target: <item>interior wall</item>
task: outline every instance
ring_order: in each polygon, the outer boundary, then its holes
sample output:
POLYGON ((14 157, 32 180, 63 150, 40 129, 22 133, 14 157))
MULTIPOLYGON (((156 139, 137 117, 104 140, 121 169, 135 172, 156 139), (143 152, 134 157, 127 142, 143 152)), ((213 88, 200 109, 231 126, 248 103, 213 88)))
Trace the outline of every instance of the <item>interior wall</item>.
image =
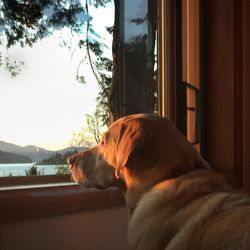
POLYGON ((206 14, 205 18, 206 22, 206 68, 205 97, 205 145, 206 157, 208 161, 214 169, 220 172, 225 176, 229 183, 236 187, 250 190, 250 114, 249 110, 250 104, 250 32, 249 28, 250 24, 250 1, 246 0, 210 0, 205 2, 206 14))
POLYGON ((81 250, 127 250, 127 209, 124 207, 119 207, 105 210, 97 210, 89 212, 81 212, 69 214, 25 220, 6 223, 0 225, 0 249, 3 250, 81 250))
POLYGON ((235 82, 234 61, 234 0, 210 0, 206 2, 206 14, 205 18, 206 22, 206 70, 205 93, 205 145, 206 157, 208 161, 214 169, 220 172, 233 172, 235 165, 235 143, 234 139, 235 125, 235 103, 234 86, 235 82))

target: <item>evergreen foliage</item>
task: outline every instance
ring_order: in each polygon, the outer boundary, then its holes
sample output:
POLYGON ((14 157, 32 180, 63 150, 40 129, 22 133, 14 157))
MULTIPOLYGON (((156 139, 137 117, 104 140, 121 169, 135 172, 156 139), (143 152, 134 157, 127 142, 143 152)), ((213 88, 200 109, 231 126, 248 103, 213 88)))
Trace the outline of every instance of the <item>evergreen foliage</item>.
POLYGON ((33 165, 28 169, 26 170, 25 171, 26 176, 37 176, 44 175, 44 169, 40 170, 38 170, 38 168, 35 164, 33 165))
MULTIPOLYGON (((84 49, 86 53, 78 68, 76 78, 80 83, 85 83, 85 77, 79 73, 80 66, 84 61, 88 60, 94 75, 100 87, 99 97, 97 99, 97 113, 103 124, 107 124, 108 118, 108 95, 111 79, 112 61, 104 56, 104 49, 106 45, 101 41, 100 35, 96 33, 91 22, 93 18, 89 13, 89 4, 97 8, 100 6, 103 7, 113 0, 87 0, 83 1, 75 0, 60 0, 56 1, 52 0, 7 0, 0 2, 0 44, 8 49, 14 45, 19 44, 23 47, 32 45, 39 40, 49 36, 55 31, 65 28, 69 28, 72 33, 80 34, 81 38, 78 44, 79 48, 84 49)), ((0 65, 6 68, 10 73, 13 78, 20 73, 23 62, 13 62, 0 51, 0 65)), ((112 33, 112 27, 107 27, 107 32, 112 33)))
POLYGON ((29 157, 13 153, 6 152, 0 151, 0 163, 31 163, 32 161, 29 157))
POLYGON ((74 153, 71 151, 69 151, 64 154, 62 154, 57 152, 50 157, 42 160, 43 161, 39 162, 39 165, 63 165, 67 164, 67 158, 71 156, 74 153))
POLYGON ((56 175, 66 175, 70 174, 70 170, 68 166, 69 165, 57 165, 56 168, 56 175))

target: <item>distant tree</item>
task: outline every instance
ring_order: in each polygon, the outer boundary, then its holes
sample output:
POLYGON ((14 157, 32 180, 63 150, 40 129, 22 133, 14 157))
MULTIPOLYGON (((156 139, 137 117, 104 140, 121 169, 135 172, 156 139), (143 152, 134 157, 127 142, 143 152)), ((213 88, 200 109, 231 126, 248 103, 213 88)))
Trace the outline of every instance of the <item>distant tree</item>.
POLYGON ((56 168, 56 175, 66 175, 70 174, 70 171, 68 165, 57 165, 56 168))
MULTIPOLYGON (((4 67, 10 74, 12 78, 15 77, 20 74, 22 65, 24 65, 24 62, 22 61, 17 62, 16 60, 12 61, 10 57, 6 55, 4 56, 3 52, 0 51, 0 67, 4 67)), ((1 39, 0 42, 1 44, 1 39)))
MULTIPOLYGON (((85 83, 85 77, 81 74, 79 69, 81 64, 87 60, 100 87, 100 91, 97 100, 99 110, 98 115, 102 121, 102 125, 107 125, 121 116, 135 111, 130 109, 124 111, 125 107, 122 98, 123 91, 122 87, 123 83, 124 58, 133 58, 131 53, 138 49, 143 49, 136 54, 140 54, 144 49, 140 37, 134 39, 134 42, 139 41, 139 45, 125 44, 124 38, 121 31, 121 22, 123 14, 121 6, 124 1, 114 0, 115 14, 114 27, 107 27, 107 31, 113 36, 112 53, 113 57, 112 60, 106 57, 104 51, 105 45, 98 34, 96 33, 92 24, 92 18, 89 12, 89 6, 91 5, 95 7, 104 6, 112 0, 87 0, 83 1, 75 0, 60 0, 56 1, 52 0, 8 0, 0 2, 0 43, 4 45, 8 48, 17 43, 23 46, 31 46, 37 41, 52 34, 55 30, 59 30, 66 27, 70 30, 72 34, 82 34, 78 44, 80 48, 84 49, 82 61, 78 66, 76 78, 80 83, 85 83)), ((146 56, 148 60, 143 57, 139 57, 136 61, 130 60, 129 63, 130 67, 135 69, 144 67, 146 62, 146 72, 135 77, 130 84, 133 85, 133 94, 130 96, 131 91, 127 92, 126 104, 131 102, 135 107, 137 101, 133 96, 140 96, 144 91, 146 96, 141 98, 140 105, 136 112, 142 112, 155 110, 155 94, 153 93, 155 84, 154 68, 155 62, 154 54, 155 44, 155 38, 157 23, 157 1, 153 0, 146 0, 141 4, 147 4, 148 13, 144 18, 129 20, 137 25, 149 22, 149 26, 150 41, 148 44, 146 56), (147 76, 146 86, 142 86, 145 73, 147 76), (145 87, 148 88, 150 92, 145 92, 145 87)), ((18 64, 11 65, 4 63, 14 77, 18 73, 18 64)), ((4 58, 3 53, 0 57, 4 58)), ((66 41, 65 45, 69 46, 66 41)))
POLYGON ((86 119, 87 121, 88 131, 91 133, 94 140, 97 145, 100 142, 101 138, 101 126, 103 125, 100 114, 98 109, 97 108, 93 115, 92 113, 91 115, 87 115, 86 119))
POLYGON ((93 114, 87 114, 86 117, 86 123, 85 127, 82 128, 80 132, 76 132, 74 133, 70 142, 70 147, 72 147, 74 152, 77 152, 84 147, 87 148, 93 147, 94 145, 99 143, 101 139, 101 137, 102 131, 101 133, 102 128, 104 128, 101 117, 99 112, 101 112, 98 108, 98 104, 96 110, 93 114))
POLYGON ((88 148, 93 146, 94 145, 94 141, 91 134, 86 127, 84 128, 82 128, 80 132, 74 132, 72 136, 72 138, 69 145, 73 150, 72 149, 73 153, 79 152, 78 151, 82 148, 88 148))
POLYGON ((44 165, 59 164, 63 164, 64 162, 64 158, 61 153, 56 152, 56 153, 49 157, 44 159, 40 162, 39 163, 39 164, 44 165))
POLYGON ((44 169, 40 170, 37 169, 39 168, 35 165, 32 165, 29 169, 25 170, 26 177, 27 176, 37 176, 44 175, 44 169))
POLYGON ((47 158, 46 158, 39 162, 39 165, 63 165, 67 164, 67 158, 76 152, 76 150, 75 152, 73 148, 72 150, 69 150, 65 153, 61 153, 57 152, 51 156, 47 158))
MULTIPOLYGON (((20 44, 22 47, 27 46, 32 46, 35 42, 51 35, 53 32, 68 28, 72 35, 77 34, 81 35, 78 45, 80 49, 84 49, 82 60, 77 69, 76 78, 80 83, 85 83, 85 76, 80 73, 80 67, 83 62, 88 62, 95 77, 100 87, 100 94, 97 102, 101 105, 107 105, 107 95, 108 91, 106 86, 110 86, 112 66, 112 61, 104 55, 104 49, 106 46, 103 42, 101 36, 95 32, 92 22, 93 18, 89 12, 89 5, 93 6, 97 8, 101 6, 103 7, 113 0, 87 0, 83 1, 73 0, 36 0, 32 1, 28 0, 8 0, 4 1, 0 1, 0 44, 7 49, 16 44, 20 44), (103 96, 104 92, 106 96, 103 96)), ((0 65, 6 68, 10 73, 12 77, 17 76, 20 72, 20 68, 24 62, 12 62, 10 58, 0 50, 0 65)), ((103 123, 107 122, 108 118, 107 112, 100 113, 103 123)), ((71 46, 65 37, 63 43, 66 46, 71 46)), ((107 27, 107 32, 112 33, 112 27, 107 27)), ((103 106, 106 111, 107 106, 103 106)))
POLYGON ((0 151, 0 163, 30 163, 33 161, 30 158, 23 155, 21 155, 13 153, 0 151))

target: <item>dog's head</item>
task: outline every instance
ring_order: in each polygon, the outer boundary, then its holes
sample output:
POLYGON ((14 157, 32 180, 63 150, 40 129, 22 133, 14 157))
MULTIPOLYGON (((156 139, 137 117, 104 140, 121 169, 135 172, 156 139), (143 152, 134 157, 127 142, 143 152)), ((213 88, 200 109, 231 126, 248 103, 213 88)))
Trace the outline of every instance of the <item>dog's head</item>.
POLYGON ((68 158, 68 162, 72 175, 73 180, 86 187, 95 187, 100 189, 104 189, 113 186, 120 186, 116 177, 115 179, 115 174, 113 168, 106 162, 102 156, 98 151, 98 147, 94 147, 94 148, 81 152, 75 154, 68 158))
POLYGON ((117 179, 121 178, 128 186, 132 181, 156 183, 161 180, 169 178, 173 178, 197 169, 208 169, 209 165, 186 139, 167 119, 152 115, 138 114, 124 117, 118 120, 111 125, 106 133, 103 134, 101 142, 94 148, 84 152, 73 155, 68 160, 72 173, 73 179, 78 182, 82 182, 89 186, 107 187, 117 184, 117 179))

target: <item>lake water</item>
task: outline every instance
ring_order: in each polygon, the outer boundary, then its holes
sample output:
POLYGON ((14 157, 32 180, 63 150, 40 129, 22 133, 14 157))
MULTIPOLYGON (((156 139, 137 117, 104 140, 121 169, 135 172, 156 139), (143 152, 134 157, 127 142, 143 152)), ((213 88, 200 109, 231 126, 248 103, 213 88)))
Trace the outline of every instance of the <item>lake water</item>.
MULTIPOLYGON (((25 170, 29 169, 35 163, 23 163, 21 164, 0 164, 0 177, 3 176, 10 176, 10 174, 13 176, 25 176, 25 170)), ((42 171, 44 175, 52 175, 56 174, 56 165, 36 165, 38 169, 38 171, 42 171)))

